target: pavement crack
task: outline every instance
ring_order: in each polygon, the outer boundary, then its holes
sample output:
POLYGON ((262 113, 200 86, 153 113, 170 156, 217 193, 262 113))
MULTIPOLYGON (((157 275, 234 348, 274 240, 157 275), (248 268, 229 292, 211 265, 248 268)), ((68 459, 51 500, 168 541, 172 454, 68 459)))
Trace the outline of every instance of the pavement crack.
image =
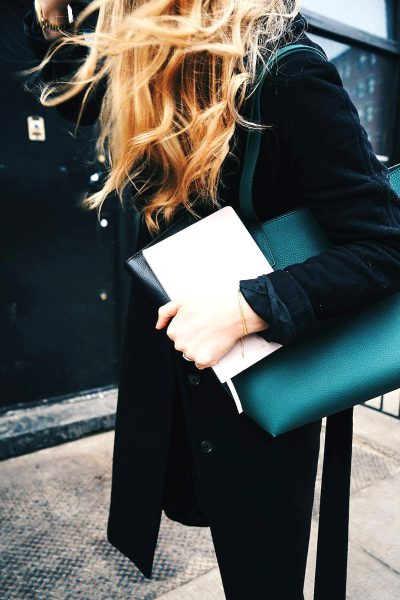
POLYGON ((363 547, 362 546, 358 546, 358 547, 362 552, 371 557, 378 562, 383 566, 390 570, 393 574, 398 575, 400 575, 400 571, 399 571, 378 557, 374 554, 363 547))

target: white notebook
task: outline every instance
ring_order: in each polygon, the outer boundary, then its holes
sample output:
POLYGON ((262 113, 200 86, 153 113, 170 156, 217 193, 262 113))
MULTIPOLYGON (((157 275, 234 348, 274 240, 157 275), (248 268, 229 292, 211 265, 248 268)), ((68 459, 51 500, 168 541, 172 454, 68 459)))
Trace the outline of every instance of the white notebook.
MULTIPOLYGON (((164 240, 148 248, 143 250, 144 257, 172 301, 180 301, 200 293, 204 293, 204 289, 232 289, 232 293, 237 293, 239 280, 253 278, 274 271, 232 207, 227 206, 217 211, 164 240)), ((228 385, 235 399, 239 412, 241 407, 231 378, 281 347, 279 343, 269 342, 257 334, 250 334, 244 338, 244 358, 239 340, 235 345, 213 368, 219 380, 228 385)))

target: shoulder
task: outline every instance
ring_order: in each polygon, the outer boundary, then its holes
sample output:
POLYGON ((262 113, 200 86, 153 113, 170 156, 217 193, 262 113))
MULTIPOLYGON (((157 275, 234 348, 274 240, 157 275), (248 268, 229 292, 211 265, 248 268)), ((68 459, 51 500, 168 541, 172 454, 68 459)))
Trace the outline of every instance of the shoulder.
POLYGON ((312 40, 307 34, 307 23, 303 16, 299 13, 294 21, 292 28, 281 40, 278 49, 283 48, 290 44, 301 44, 305 48, 295 52, 282 55, 278 62, 272 63, 272 67, 264 76, 260 93, 260 107, 262 121, 273 124, 279 124, 281 131, 296 124, 297 129, 300 121, 306 122, 308 126, 317 125, 330 126, 334 120, 342 119, 349 120, 355 110, 345 89, 336 65, 329 59, 322 46, 312 40))
POLYGON ((268 83, 276 85, 280 87, 306 87, 323 86, 324 83, 339 88, 343 88, 343 83, 337 68, 335 64, 329 59, 323 47, 311 39, 307 33, 308 29, 308 22, 302 14, 298 13, 291 25, 288 31, 281 39, 277 49, 278 50, 292 44, 301 44, 305 48, 283 56, 272 68, 266 79, 268 83), (318 53, 312 51, 317 49, 318 53))

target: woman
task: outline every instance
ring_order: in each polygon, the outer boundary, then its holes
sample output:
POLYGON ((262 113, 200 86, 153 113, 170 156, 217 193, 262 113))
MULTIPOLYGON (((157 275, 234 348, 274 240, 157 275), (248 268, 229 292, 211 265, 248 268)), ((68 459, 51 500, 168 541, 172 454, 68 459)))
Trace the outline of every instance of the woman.
MULTIPOLYGON (((210 368, 243 333, 237 297, 221 290, 207 289, 202 297, 158 307, 150 303, 139 282, 132 283, 119 388, 108 537, 111 543, 132 560, 145 576, 150 578, 162 509, 170 518, 189 525, 210 527, 227 600, 267 597, 276 600, 302 600, 319 445, 321 420, 273 439, 244 414, 239 415, 210 368)), ((62 85, 57 97, 43 93, 42 102, 56 105, 67 118, 89 124, 100 122, 100 138, 110 155, 110 171, 103 189, 85 202, 88 207, 99 207, 111 191, 133 199, 143 214, 137 246, 142 247, 182 210, 195 210, 200 216, 227 204, 238 207, 238 188, 246 129, 241 113, 256 66, 278 47, 294 41, 322 49, 308 38, 298 2, 278 0, 98 0, 90 8, 98 10, 96 34, 75 39, 81 45, 63 46, 42 68, 43 81, 65 80, 79 68, 72 86, 62 85), (92 83, 98 84, 85 96, 92 83)), ((400 211, 398 199, 389 184, 387 170, 377 159, 334 64, 305 51, 285 58, 262 86, 262 115, 265 128, 252 196, 261 222, 307 203, 336 247, 302 263, 239 283, 248 331, 257 331, 271 341, 289 344, 310 336, 332 318, 399 289, 400 247, 400 211)), ((330 501, 341 506, 343 516, 330 559, 319 568, 315 598, 319 600, 345 599, 345 575, 337 573, 336 554, 346 555, 348 486, 334 489, 330 501)), ((42 58, 54 40, 64 34, 48 26, 68 24, 66 0, 39 0, 43 19, 40 26, 32 10, 25 18, 25 30, 34 53, 42 58)), ((337 441, 351 439, 351 411, 337 415, 336 428, 329 433, 337 441)), ((350 453, 338 444, 337 456, 349 473, 350 453)), ((75 21, 83 5, 70 4, 75 21)), ((329 510, 324 509, 323 518, 330 522, 329 510)))

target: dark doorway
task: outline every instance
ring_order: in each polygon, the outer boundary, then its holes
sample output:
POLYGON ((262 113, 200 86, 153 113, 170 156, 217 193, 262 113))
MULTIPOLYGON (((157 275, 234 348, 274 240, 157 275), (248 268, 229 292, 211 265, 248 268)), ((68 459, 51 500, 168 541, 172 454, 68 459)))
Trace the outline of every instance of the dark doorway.
POLYGON ((117 383, 122 326, 126 301, 127 275, 123 274, 122 263, 133 246, 134 225, 130 226, 117 201, 105 205, 99 222, 95 211, 85 211, 79 206, 83 193, 96 183, 101 164, 92 161, 95 132, 92 127, 82 127, 75 140, 71 133, 75 127, 59 115, 56 109, 42 107, 34 97, 24 91, 16 72, 34 64, 23 37, 22 18, 32 3, 21 0, 1 0, 0 4, 2 13, 0 26, 1 112, 0 178, 1 184, 1 271, 0 275, 2 327, 1 331, 2 349, 0 406, 72 394, 117 383), (29 141, 27 117, 44 117, 46 141, 29 141))

